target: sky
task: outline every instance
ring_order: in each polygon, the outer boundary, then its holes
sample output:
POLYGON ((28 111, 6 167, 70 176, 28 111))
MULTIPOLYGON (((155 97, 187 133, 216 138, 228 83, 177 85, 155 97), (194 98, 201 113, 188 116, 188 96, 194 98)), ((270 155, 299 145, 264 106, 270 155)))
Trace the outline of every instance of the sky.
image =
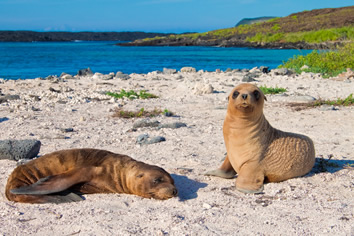
POLYGON ((306 10, 341 7, 354 5, 354 0, 0 0, 0 30, 22 30, 45 31, 94 31, 98 32, 107 31, 136 31, 170 33, 195 32, 204 32, 217 29, 232 27, 243 18, 250 18, 264 16, 272 16, 281 17, 306 10))

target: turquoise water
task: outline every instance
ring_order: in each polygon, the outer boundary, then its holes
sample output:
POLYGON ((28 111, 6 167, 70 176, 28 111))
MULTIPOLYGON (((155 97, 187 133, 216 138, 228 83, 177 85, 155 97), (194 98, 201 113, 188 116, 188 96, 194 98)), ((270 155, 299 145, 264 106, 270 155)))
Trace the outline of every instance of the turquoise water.
POLYGON ((0 78, 11 79, 45 77, 49 75, 59 75, 63 72, 76 75, 78 70, 89 67, 94 72, 107 73, 121 71, 125 73, 146 73, 167 68, 179 69, 185 66, 191 66, 199 70, 215 71, 217 69, 225 70, 228 68, 235 69, 252 68, 256 66, 267 66, 271 68, 275 68, 284 61, 296 55, 309 53, 312 50, 278 49, 227 48, 211 47, 124 47, 113 45, 117 42, 34 42, 32 43, 0 43, 0 78))

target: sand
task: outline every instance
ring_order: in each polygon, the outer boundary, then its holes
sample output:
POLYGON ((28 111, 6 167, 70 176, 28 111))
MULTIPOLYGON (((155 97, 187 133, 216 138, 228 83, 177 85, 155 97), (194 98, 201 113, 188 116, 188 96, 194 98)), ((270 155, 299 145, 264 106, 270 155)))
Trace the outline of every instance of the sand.
POLYGON ((251 195, 238 192, 234 187, 235 180, 204 176, 206 171, 216 168, 221 164, 226 152, 222 134, 222 126, 227 104, 226 97, 233 87, 240 83, 245 73, 237 72, 206 72, 166 74, 153 72, 146 74, 131 74, 128 80, 114 79, 105 81, 97 77, 79 77, 59 82, 37 79, 32 80, 0 81, 0 94, 18 94, 21 98, 0 104, 0 139, 39 139, 42 144, 39 155, 62 149, 75 148, 97 148, 130 155, 134 159, 161 166, 171 174, 179 191, 178 197, 164 201, 143 198, 125 194, 100 194, 84 195, 85 201, 57 205, 53 204, 28 204, 9 202, 4 194, 7 178, 18 163, 10 160, 0 160, 0 235, 181 235, 354 235, 354 171, 352 166, 354 162, 354 107, 319 107, 308 109, 299 109, 289 104, 310 99, 331 99, 344 98, 354 91, 354 82, 322 78, 318 75, 308 73, 300 75, 282 76, 271 74, 261 74, 253 84, 287 88, 287 92, 282 95, 267 95, 264 111, 266 117, 272 126, 282 130, 305 134, 312 138, 315 144, 317 161, 315 168, 308 175, 278 183, 266 183, 263 194, 251 195), (140 110, 167 109, 175 114, 171 117, 161 116, 149 119, 164 124, 183 122, 188 126, 176 129, 147 127, 133 130, 133 124, 142 118, 125 119, 112 116, 117 107, 127 110, 140 110), (156 99, 115 99, 103 94, 108 91, 116 92, 122 89, 145 90, 160 97, 156 99), (137 136, 147 133, 150 137, 163 136, 167 141, 149 145, 140 145, 136 143, 137 136), (74 132, 64 132, 68 128, 72 128, 74 132))

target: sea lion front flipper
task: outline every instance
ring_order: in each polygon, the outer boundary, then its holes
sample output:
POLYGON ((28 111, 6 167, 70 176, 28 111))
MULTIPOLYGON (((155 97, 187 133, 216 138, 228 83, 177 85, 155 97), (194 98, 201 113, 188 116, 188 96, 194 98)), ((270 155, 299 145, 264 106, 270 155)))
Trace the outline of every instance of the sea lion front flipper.
POLYGON ((226 156, 224 161, 220 168, 218 169, 212 170, 205 173, 204 175, 211 176, 215 176, 228 179, 234 178, 234 177, 236 174, 236 172, 232 166, 228 158, 228 156, 226 156))
POLYGON ((27 186, 23 186, 19 188, 9 190, 11 193, 16 194, 43 195, 61 192, 67 189, 76 184, 90 181, 92 177, 91 176, 92 171, 91 168, 82 168, 78 169, 74 169, 64 173, 56 175, 50 176, 45 177, 40 179, 35 183, 27 186))

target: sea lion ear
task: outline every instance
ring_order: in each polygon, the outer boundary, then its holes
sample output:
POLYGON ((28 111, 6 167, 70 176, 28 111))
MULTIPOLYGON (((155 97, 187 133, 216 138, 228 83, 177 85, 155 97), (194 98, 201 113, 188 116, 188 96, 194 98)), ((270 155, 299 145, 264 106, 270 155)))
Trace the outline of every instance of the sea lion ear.
POLYGON ((267 99, 265 95, 262 96, 264 96, 264 100, 267 101, 267 99))
POLYGON ((228 97, 227 95, 226 100, 229 101, 229 96, 228 97))

